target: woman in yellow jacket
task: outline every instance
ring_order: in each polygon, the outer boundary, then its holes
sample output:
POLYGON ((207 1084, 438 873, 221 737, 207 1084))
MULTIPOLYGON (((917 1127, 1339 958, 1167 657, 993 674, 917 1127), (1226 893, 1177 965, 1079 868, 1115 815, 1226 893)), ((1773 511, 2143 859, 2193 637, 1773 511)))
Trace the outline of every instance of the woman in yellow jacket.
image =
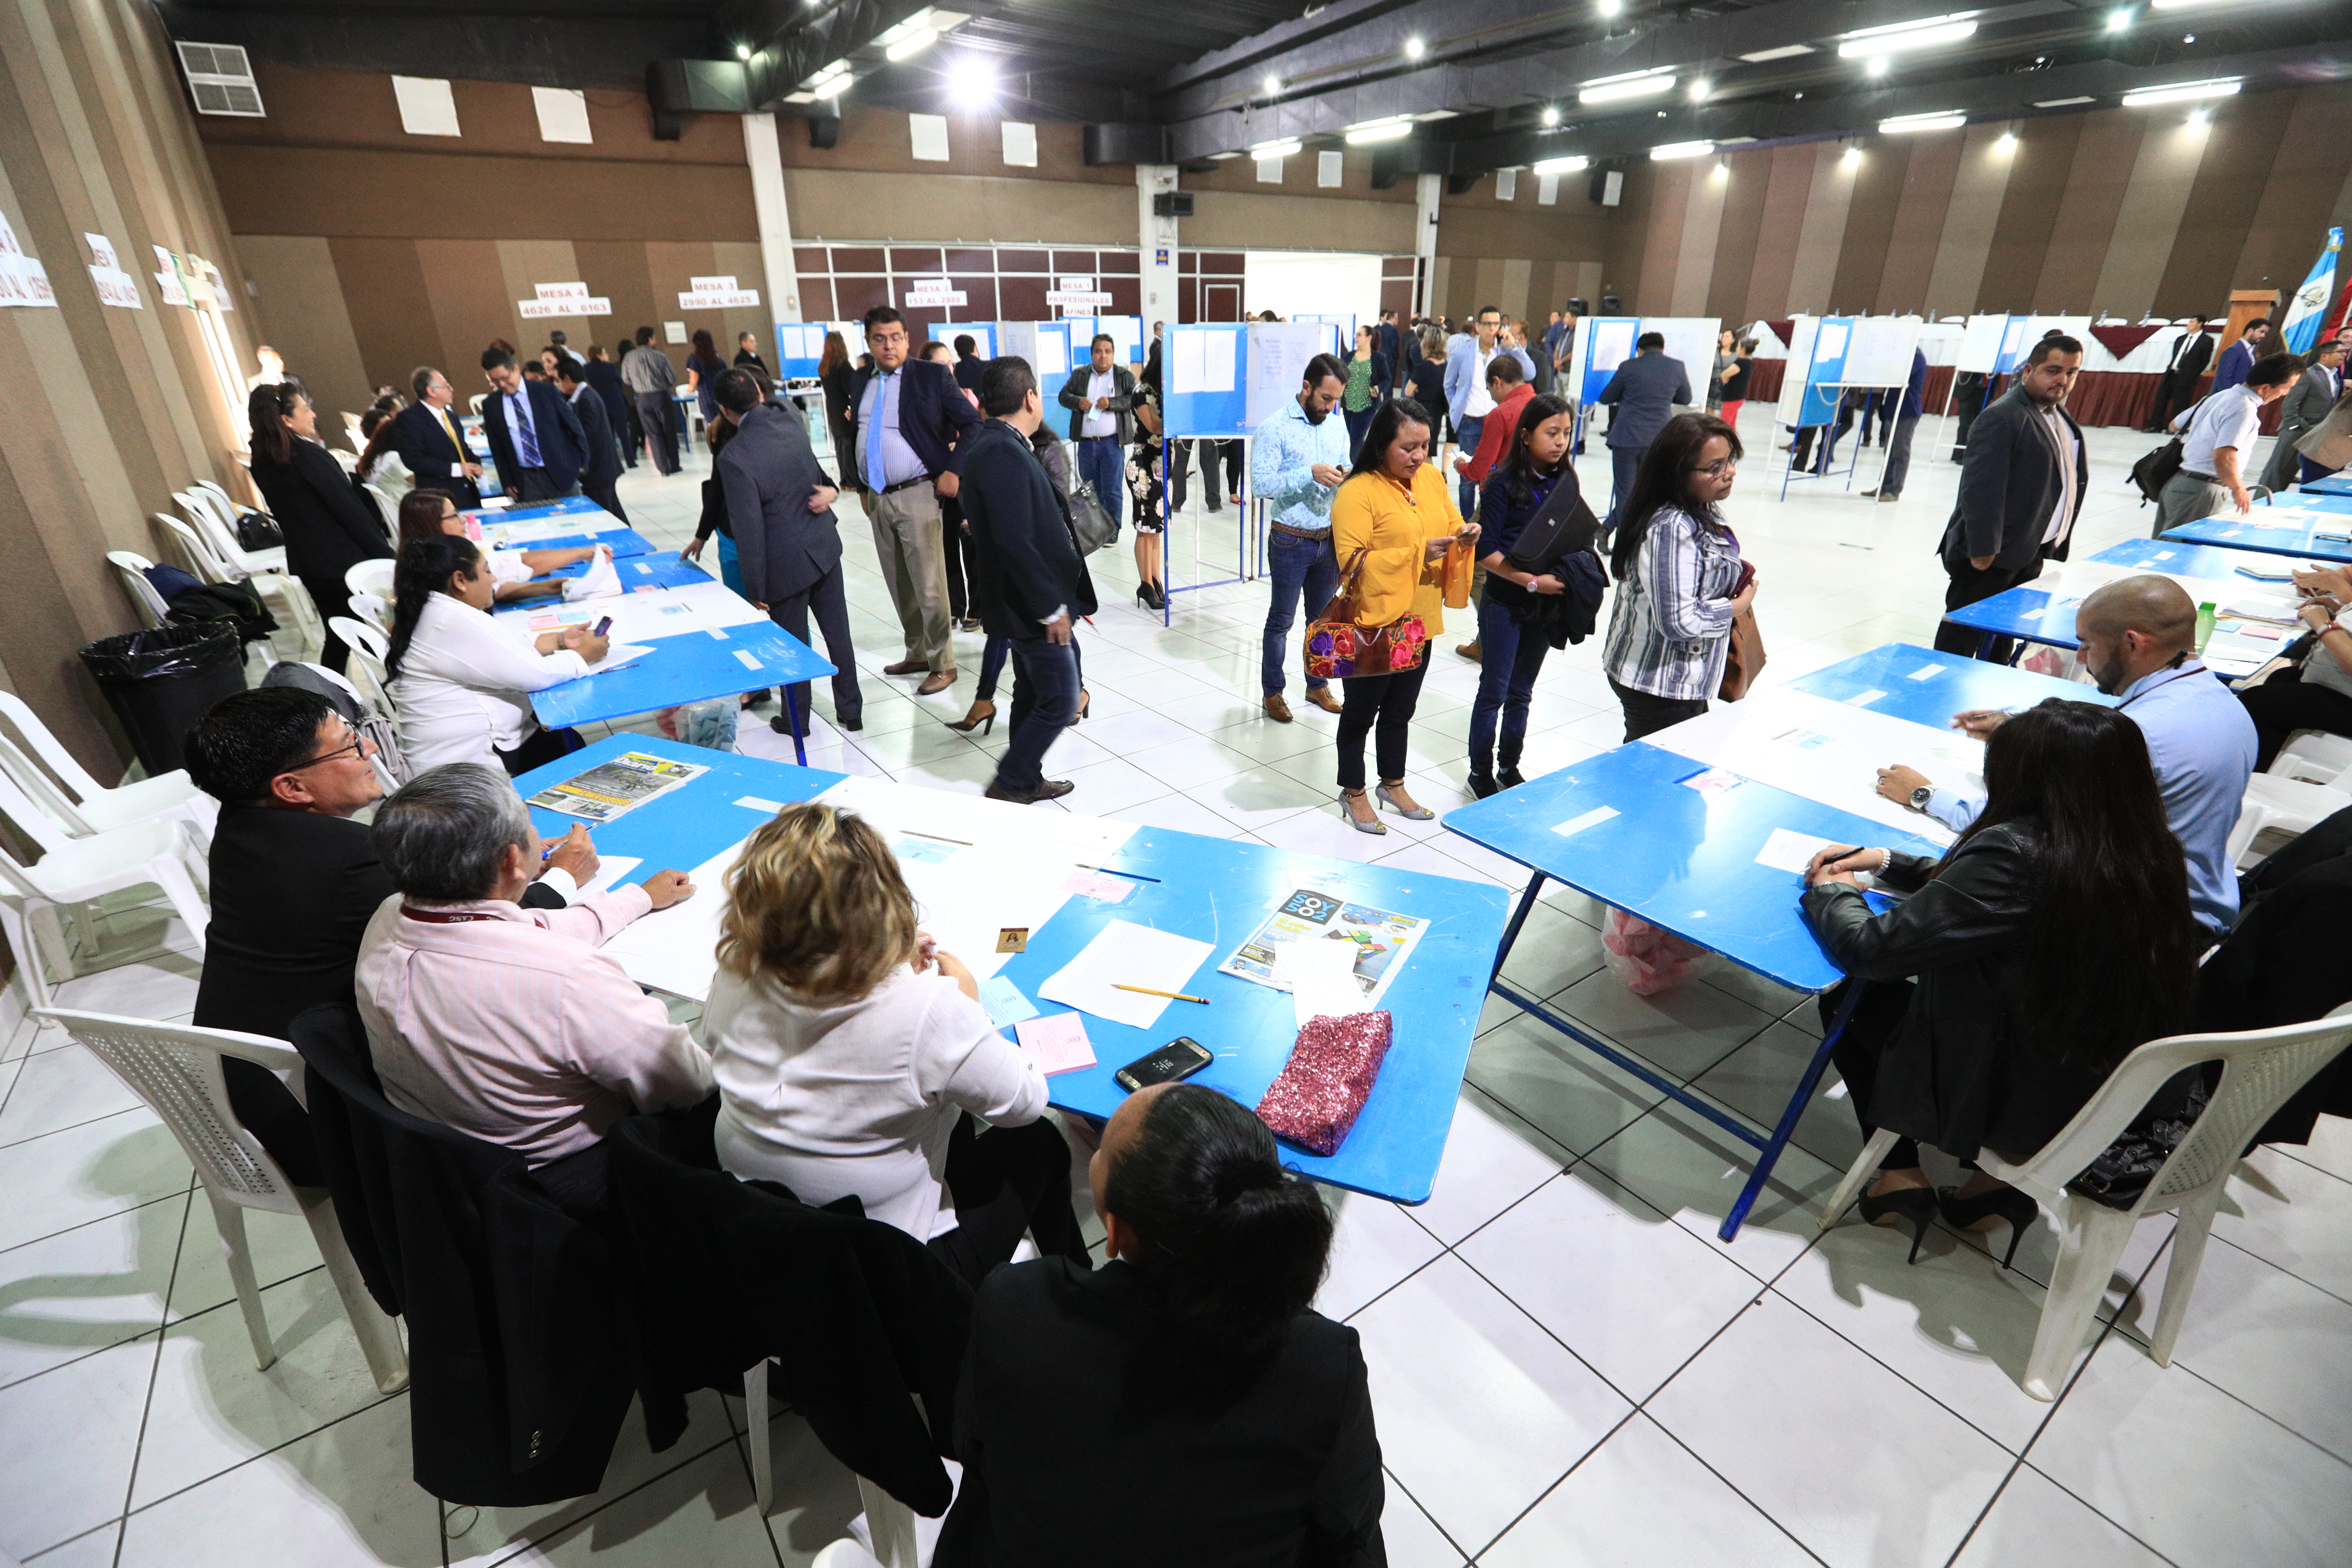
MULTIPOLYGON (((1343 574, 1359 550, 1365 552, 1357 583, 1356 618, 1361 627, 1387 626, 1416 615, 1428 639, 1443 633, 1443 562, 1456 539, 1475 540, 1477 528, 1464 521, 1441 473, 1428 461, 1432 435, 1429 414, 1412 399, 1400 398, 1380 405, 1357 454, 1350 476, 1337 490, 1331 511, 1334 552, 1343 574)), ((1346 679, 1338 742, 1340 800, 1351 826, 1367 834, 1387 832, 1365 790, 1364 742, 1371 732, 1380 773, 1379 802, 1398 816, 1417 821, 1433 817, 1404 789, 1408 731, 1426 670, 1425 647, 1407 670, 1346 679)))

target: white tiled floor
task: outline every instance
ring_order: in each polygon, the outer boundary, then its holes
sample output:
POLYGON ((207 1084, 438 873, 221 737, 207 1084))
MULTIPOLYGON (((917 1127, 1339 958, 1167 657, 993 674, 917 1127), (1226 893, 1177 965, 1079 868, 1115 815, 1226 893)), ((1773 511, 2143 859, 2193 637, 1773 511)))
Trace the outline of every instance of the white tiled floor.
MULTIPOLYGON (((2142 1226, 2083 1368, 2054 1409, 2016 1389, 2055 1247, 2046 1221, 2004 1272, 1976 1240, 1937 1231, 1911 1268, 1895 1236, 1851 1226, 1817 1237, 1810 1216, 1858 1145, 1848 1105, 1823 1094, 1744 1234, 1727 1247, 1713 1234, 1746 1164, 1745 1146, 1555 1035, 1490 1003, 1433 1201, 1416 1210, 1335 1193, 1340 1242, 1320 1305, 1361 1331, 1391 1480, 1385 1534, 1397 1564, 1911 1565, 2344 1564, 2352 1545, 2352 1130, 2331 1122, 2313 1147, 2261 1152, 2232 1184, 2172 1368, 2157 1369, 2141 1347, 2165 1270, 2168 1222, 2142 1226)), ((739 1401, 702 1395, 687 1438, 654 1456, 633 1422, 598 1496, 543 1510, 444 1510, 410 1483, 406 1395, 376 1395, 300 1224, 265 1215, 249 1222, 279 1361, 257 1373, 191 1169, 153 1118, 60 1036, 19 1028, 0 1052, 0 1546, 49 1568, 495 1564, 803 1564, 856 1510, 851 1481, 791 1415, 777 1417, 777 1508, 763 1521, 751 1500, 739 1401)), ((1433 825, 1397 823, 1379 839, 1348 831, 1332 805, 1331 718, 1298 703, 1296 724, 1271 724, 1255 707, 1261 583, 1180 593, 1171 627, 1137 609, 1123 548, 1095 562, 1105 608, 1083 636, 1093 710, 1049 758, 1086 812, 1505 882, 1511 868, 1433 825)), ((1759 455, 1729 510, 1761 576, 1772 680, 1890 640, 1930 637, 1944 583, 1932 554, 1954 481, 1934 420, 1922 426, 1910 498, 1883 508, 1829 486, 1776 501, 1759 455)), ((1809 1000, 1733 973, 1644 1002, 1602 969, 1593 906, 1555 891, 1511 959, 1518 983, 1745 1119, 1770 1119, 1820 1032, 1809 1000)), ((844 530, 867 706, 858 736, 818 725, 813 763, 977 791, 1006 738, 946 731, 971 700, 981 639, 958 635, 966 679, 932 700, 877 671, 901 650, 854 505, 844 530)), ((1590 642, 1550 659, 1538 690, 1528 771, 1550 770, 1616 742, 1619 722, 1590 642)), ((1435 809, 1459 803, 1475 667, 1452 654, 1460 626, 1441 640, 1415 728, 1412 788, 1435 809)), ((193 962, 171 955, 70 983, 68 1003, 173 1018, 193 1006, 193 962)), ((2097 430, 2083 552, 2146 529, 2122 481, 2143 437, 2097 430)), ((667 481, 637 469, 622 493, 640 531, 672 544, 691 530, 702 465, 667 481)), ((1232 515, 1175 535, 1178 583, 1232 575, 1232 515)), ((753 721, 744 748, 789 757, 789 744, 753 721)))

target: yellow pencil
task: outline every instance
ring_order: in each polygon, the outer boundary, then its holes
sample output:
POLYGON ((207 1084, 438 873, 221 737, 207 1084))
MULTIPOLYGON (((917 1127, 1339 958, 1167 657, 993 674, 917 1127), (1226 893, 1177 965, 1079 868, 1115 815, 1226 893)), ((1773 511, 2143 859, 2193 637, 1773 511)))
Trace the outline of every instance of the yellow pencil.
POLYGON ((1209 999, 1201 996, 1114 982, 1114 988, 1138 993, 1204 1005, 1208 1005, 1209 999))

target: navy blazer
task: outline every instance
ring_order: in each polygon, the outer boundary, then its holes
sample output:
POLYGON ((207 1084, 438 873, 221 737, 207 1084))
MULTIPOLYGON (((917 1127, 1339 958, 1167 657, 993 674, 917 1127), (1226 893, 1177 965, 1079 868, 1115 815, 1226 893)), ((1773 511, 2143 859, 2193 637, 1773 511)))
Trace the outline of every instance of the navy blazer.
POLYGON ((1672 416, 1675 405, 1689 405, 1693 400, 1685 369, 1682 363, 1658 351, 1647 351, 1622 363, 1597 400, 1617 407, 1606 439, 1612 448, 1646 448, 1672 416))
POLYGON ((617 481, 625 468, 620 438, 616 435, 603 400, 592 386, 583 386, 583 395, 570 401, 570 407, 581 423, 586 457, 580 472, 583 485, 600 486, 617 481))
MULTIPOLYGON (((587 441, 578 416, 559 392, 545 383, 525 379, 522 383, 544 468, 562 483, 577 483, 587 465, 587 441)), ((494 392, 486 397, 482 414, 485 434, 490 445, 499 479, 511 493, 518 493, 518 475, 522 466, 506 420, 506 394, 494 392)))
MULTIPOLYGON (((411 404, 394 416, 392 446, 419 487, 444 490, 453 495, 460 510, 479 506, 479 489, 459 465, 475 459, 470 452, 453 447, 448 435, 436 411, 421 404, 411 404)), ((455 408, 449 411, 450 426, 463 430, 455 408)))
MULTIPOLYGON (((962 458, 955 447, 959 434, 982 423, 982 416, 965 397, 947 367, 925 360, 910 358, 900 365, 899 432, 933 479, 945 471, 961 474, 962 458)), ((848 394, 846 416, 851 440, 843 463, 846 481, 859 489, 879 489, 881 485, 869 483, 863 471, 865 432, 860 420, 864 395, 875 371, 870 363, 857 370, 848 394)))
POLYGON ((631 399, 616 365, 607 361, 591 359, 581 373, 581 378, 594 390, 604 405, 611 428, 624 444, 627 442, 628 419, 631 399))
MULTIPOLYGON (((2064 476, 2050 442, 2031 426, 2039 412, 2021 388, 2015 387, 1983 409, 1971 426, 1952 515, 1939 548, 1948 570, 1969 559, 1990 554, 2000 570, 2020 570, 2040 557, 2065 559, 2074 519, 2069 519, 2056 539, 2045 547, 2042 539, 2064 491, 2064 476)), ((2088 488, 2086 448, 2081 447, 2079 427, 2061 405, 2061 417, 2076 442, 2075 510, 2077 517, 2088 488)))
POLYGON ((1074 618, 1093 614, 1097 606, 1087 569, 1077 552, 1053 481, 1027 438, 1000 419, 984 420, 958 447, 968 465, 959 496, 970 534, 966 555, 972 598, 988 636, 1028 639, 1043 637, 1045 617, 1060 607, 1074 618))
POLYGON ((837 567, 843 554, 835 514, 830 508, 812 514, 806 503, 818 487, 838 489, 815 456, 800 413, 769 405, 752 407, 740 416, 734 434, 720 449, 715 463, 747 598, 771 605, 803 592, 837 567))

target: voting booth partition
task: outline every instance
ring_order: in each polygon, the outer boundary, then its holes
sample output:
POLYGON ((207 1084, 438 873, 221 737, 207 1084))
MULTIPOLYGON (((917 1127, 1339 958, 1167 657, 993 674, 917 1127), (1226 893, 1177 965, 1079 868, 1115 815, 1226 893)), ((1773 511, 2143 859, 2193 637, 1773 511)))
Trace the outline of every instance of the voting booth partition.
MULTIPOLYGON (((1787 427, 1793 435, 1825 427, 1818 465, 1810 472, 1800 472, 1793 460, 1782 469, 1780 497, 1785 500, 1790 482, 1831 477, 1840 405, 1847 392, 1899 391, 1907 385, 1924 322, 1917 317, 1798 317, 1792 321, 1788 366, 1775 414, 1776 428, 1787 427)), ((1859 443, 1843 476, 1850 489, 1858 462, 1859 443)))
POLYGON ((1589 415, 1621 363, 1635 355, 1640 337, 1657 331, 1664 340, 1664 354, 1683 363, 1693 393, 1693 408, 1705 408, 1706 380, 1711 372, 1722 325, 1718 318, 1668 318, 1597 317, 1586 319, 1574 339, 1569 372, 1560 390, 1571 393, 1576 405, 1577 443, 1581 445, 1589 415))

